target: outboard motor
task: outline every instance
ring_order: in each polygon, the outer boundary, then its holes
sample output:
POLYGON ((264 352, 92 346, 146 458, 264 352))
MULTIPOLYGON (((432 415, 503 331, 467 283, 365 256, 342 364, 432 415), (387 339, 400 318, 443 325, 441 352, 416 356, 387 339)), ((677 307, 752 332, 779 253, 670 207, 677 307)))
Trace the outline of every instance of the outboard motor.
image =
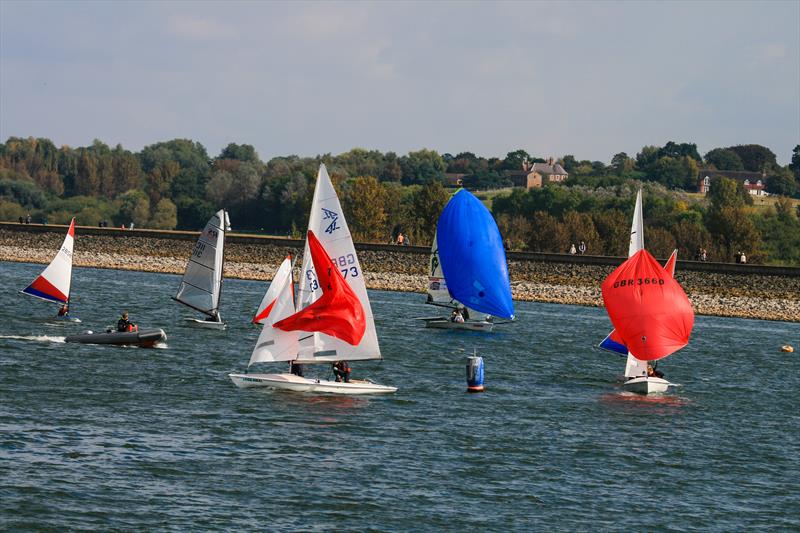
POLYGON ((484 391, 484 362, 482 357, 474 355, 467 358, 466 375, 467 373, 467 392, 480 392, 484 391))

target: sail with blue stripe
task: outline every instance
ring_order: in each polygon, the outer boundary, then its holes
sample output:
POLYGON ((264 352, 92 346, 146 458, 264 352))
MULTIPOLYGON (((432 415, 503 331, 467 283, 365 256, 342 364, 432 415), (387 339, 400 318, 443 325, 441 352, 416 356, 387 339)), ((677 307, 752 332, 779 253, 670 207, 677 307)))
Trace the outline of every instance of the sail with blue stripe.
POLYGON ((500 232, 490 212, 473 194, 461 188, 451 199, 442 212, 437 225, 438 256, 450 295, 455 299, 471 309, 498 317, 513 319, 514 311, 506 257, 500 232))
POLYGON ((75 219, 73 218, 70 224, 67 235, 61 247, 51 262, 39 276, 28 286, 19 292, 48 301, 64 304, 69 301, 74 240, 75 219))

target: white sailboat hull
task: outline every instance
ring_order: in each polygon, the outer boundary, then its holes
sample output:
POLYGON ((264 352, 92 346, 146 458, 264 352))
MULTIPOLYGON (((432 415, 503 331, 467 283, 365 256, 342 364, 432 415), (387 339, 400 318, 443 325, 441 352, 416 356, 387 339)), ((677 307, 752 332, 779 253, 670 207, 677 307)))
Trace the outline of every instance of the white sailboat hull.
POLYGON ((383 394, 393 393, 397 391, 396 387, 380 385, 367 381, 353 380, 348 383, 304 378, 293 374, 232 374, 228 374, 235 385, 240 388, 268 387, 299 392, 325 393, 350 395, 383 394))
POLYGON ((222 330, 226 330, 226 323, 218 321, 205 320, 193 318, 184 318, 185 322, 189 325, 194 327, 198 327, 207 329, 222 330))
POLYGON ((492 322, 484 321, 476 321, 454 322, 446 318, 436 317, 438 318, 422 318, 425 322, 425 327, 429 328, 477 331, 492 332, 494 324, 492 322))
POLYGON ((676 386, 663 378, 653 377, 638 377, 636 378, 630 379, 623 383, 623 389, 627 391, 641 394, 660 393, 666 392, 670 386, 676 386))

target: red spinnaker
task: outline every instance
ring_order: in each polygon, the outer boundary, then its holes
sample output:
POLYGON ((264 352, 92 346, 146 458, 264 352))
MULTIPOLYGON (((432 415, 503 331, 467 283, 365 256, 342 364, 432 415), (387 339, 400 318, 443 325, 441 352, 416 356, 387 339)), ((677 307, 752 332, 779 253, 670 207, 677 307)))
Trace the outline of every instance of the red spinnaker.
POLYGON ((635 357, 645 361, 656 360, 667 356, 685 346, 688 342, 694 323, 694 312, 684 291, 666 270, 645 250, 640 250, 609 275, 602 285, 603 298, 609 316, 617 334, 635 357))
POLYGON ((274 324, 273 327, 288 331, 320 332, 342 340, 354 346, 360 343, 366 330, 366 320, 362 304, 342 275, 312 231, 308 230, 308 243, 318 282, 323 291, 323 295, 304 309, 274 324))

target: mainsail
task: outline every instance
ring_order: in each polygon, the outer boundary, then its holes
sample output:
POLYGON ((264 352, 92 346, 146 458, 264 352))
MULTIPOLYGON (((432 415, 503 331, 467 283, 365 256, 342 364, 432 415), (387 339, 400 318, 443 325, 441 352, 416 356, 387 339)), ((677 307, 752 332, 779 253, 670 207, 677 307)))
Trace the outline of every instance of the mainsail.
POLYGON ((514 311, 506 258, 501 235, 492 216, 486 208, 474 195, 463 189, 453 196, 442 212, 437 225, 438 256, 449 293, 452 298, 474 310, 499 317, 513 319, 514 311))
POLYGON ((431 252, 429 266, 428 303, 447 305, 453 304, 453 300, 449 293, 439 257, 438 248, 437 235, 435 232, 431 252))
POLYGON ((211 317, 218 317, 219 300, 222 283, 223 269, 225 232, 230 230, 230 222, 226 210, 219 210, 207 223, 193 250, 177 293, 174 299, 183 304, 211 317))
POLYGON ((51 262, 39 276, 27 287, 20 292, 49 301, 63 304, 69 301, 74 240, 75 219, 72 218, 67 235, 58 252, 51 262))
POLYGON ((294 312, 294 293, 292 275, 292 264, 291 257, 287 256, 281 264, 273 277, 273 279, 256 312, 252 321, 255 324, 265 324, 267 319, 271 314, 280 297, 285 297, 284 292, 288 291, 292 304, 292 312, 294 312))
MULTIPOLYGON (((322 332, 317 332, 301 335, 298 362, 308 363, 344 360, 357 360, 380 359, 381 355, 372 312, 362 271, 348 227, 337 195, 324 164, 320 164, 309 221, 308 230, 314 234, 332 262, 340 272, 342 277, 359 301, 363 310, 365 329, 363 336, 356 345, 322 332)), ((301 311, 323 296, 322 278, 317 274, 307 238, 299 283, 298 307, 301 311)))

